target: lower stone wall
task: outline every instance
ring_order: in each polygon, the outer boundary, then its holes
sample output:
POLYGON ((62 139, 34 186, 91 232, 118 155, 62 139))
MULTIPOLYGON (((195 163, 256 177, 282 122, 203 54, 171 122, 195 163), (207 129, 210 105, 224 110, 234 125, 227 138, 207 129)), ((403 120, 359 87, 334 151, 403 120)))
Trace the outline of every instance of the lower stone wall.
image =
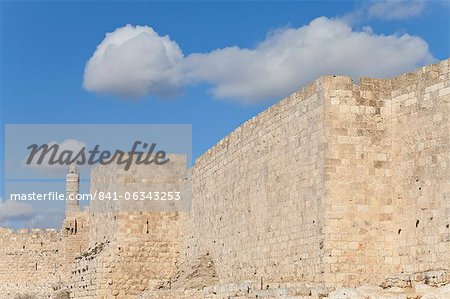
POLYGON ((145 290, 152 287, 158 283, 169 279, 174 274, 176 257, 178 253, 179 227, 177 212, 142 212, 127 213, 121 212, 114 215, 117 229, 114 239, 96 244, 77 257, 72 270, 71 284, 69 288, 71 293, 71 298, 132 298, 140 294, 145 290))
POLYGON ((63 236, 55 230, 45 230, 35 229, 31 230, 23 229, 16 231, 8 229, 0 228, 0 283, 16 283, 23 284, 27 283, 38 284, 58 284, 63 283, 64 255, 63 236))
POLYGON ((74 213, 66 213, 66 217, 64 221, 63 226, 61 233, 63 237, 62 243, 63 255, 64 260, 62 273, 63 275, 63 281, 67 284, 70 279, 70 275, 72 268, 72 264, 76 256, 79 256, 82 252, 86 250, 88 245, 88 234, 89 230, 88 213, 86 212, 76 212, 74 213))
POLYGON ((85 250, 87 233, 86 213, 74 213, 65 219, 62 230, 21 229, 16 231, 10 229, 0 228, 0 298, 57 298, 64 298, 70 275, 70 271, 75 255, 85 250))
POLYGON ((446 60, 419 70, 412 74, 405 74, 393 80, 394 89, 391 101, 392 113, 391 128, 393 137, 391 166, 393 171, 393 197, 395 205, 394 214, 398 224, 393 228, 396 242, 397 257, 390 262, 398 266, 398 275, 409 275, 410 279, 422 281, 432 280, 436 272, 447 272, 447 281, 450 281, 450 213, 450 61, 446 60))
POLYGON ((437 286, 431 286, 424 284, 415 284, 405 288, 395 287, 385 288, 373 285, 365 285, 354 288, 341 288, 327 287, 319 284, 295 283, 288 283, 270 284, 262 287, 258 284, 250 282, 244 282, 216 286, 202 289, 175 290, 167 289, 161 289, 148 291, 137 298, 140 299, 171 299, 175 298, 180 299, 227 299, 231 298, 240 299, 270 298, 309 299, 388 299, 399 298, 445 299, 450 298, 450 284, 437 286))
POLYGON ((0 283, 0 299, 47 299, 45 298, 53 299, 69 299, 69 294, 66 290, 62 289, 58 289, 54 284, 45 284, 23 283, 0 283))

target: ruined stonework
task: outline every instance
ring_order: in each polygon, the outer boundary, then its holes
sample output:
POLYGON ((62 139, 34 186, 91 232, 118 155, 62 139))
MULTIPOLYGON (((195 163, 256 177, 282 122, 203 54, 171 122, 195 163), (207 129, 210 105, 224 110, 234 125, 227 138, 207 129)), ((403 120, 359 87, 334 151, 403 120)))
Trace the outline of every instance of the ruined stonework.
MULTIPOLYGON (((249 120, 200 157, 189 171, 192 190, 192 206, 188 212, 115 211, 113 207, 92 201, 89 211, 79 212, 77 207, 71 206, 62 231, 23 233, 2 229, 0 236, 6 245, 0 253, 0 298, 13 298, 2 293, 14 284, 36 289, 48 286, 68 291, 71 298, 378 298, 450 298, 450 59, 391 79, 361 79, 358 85, 345 76, 324 76, 249 120), (42 267, 34 268, 39 258, 47 260, 42 267), (31 242, 30 247, 22 248, 25 242, 31 242)), ((91 193, 105 189, 138 191, 156 177, 172 182, 186 179, 184 173, 185 159, 174 156, 173 166, 165 174, 141 165, 124 172, 111 166, 95 168, 91 175, 91 193)))

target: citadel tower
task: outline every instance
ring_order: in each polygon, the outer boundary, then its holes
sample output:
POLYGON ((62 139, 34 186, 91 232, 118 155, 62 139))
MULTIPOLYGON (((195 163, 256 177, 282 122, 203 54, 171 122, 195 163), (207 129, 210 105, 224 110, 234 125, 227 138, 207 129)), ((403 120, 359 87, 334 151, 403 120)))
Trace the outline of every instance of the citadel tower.
POLYGON ((79 201, 75 199, 77 198, 76 197, 79 193, 79 173, 77 172, 77 168, 75 164, 73 164, 69 166, 69 171, 66 175, 66 216, 70 214, 70 213, 79 212, 79 201))

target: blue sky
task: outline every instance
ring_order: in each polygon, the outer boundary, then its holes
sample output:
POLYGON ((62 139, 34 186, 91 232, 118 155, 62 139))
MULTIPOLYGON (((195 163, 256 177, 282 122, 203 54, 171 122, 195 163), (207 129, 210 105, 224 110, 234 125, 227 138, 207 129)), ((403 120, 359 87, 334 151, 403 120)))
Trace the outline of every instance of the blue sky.
MULTIPOLYGON (((427 63, 449 57, 449 3, 444 1, 379 1, 375 2, 347 1, 258 1, 198 2, 189 1, 173 2, 121 2, 105 1, 39 2, 1 2, 1 124, 50 124, 54 123, 95 124, 192 124, 193 143, 192 154, 197 157, 242 123, 272 104, 321 74, 351 75, 355 77, 367 75, 391 76, 427 63), (130 42, 128 47, 97 60, 85 78, 85 67, 108 32, 112 32, 128 24, 144 26, 140 30, 144 32, 142 43, 130 42), (130 53, 142 54, 143 61, 132 59, 130 64, 147 65, 143 70, 155 83, 143 83, 146 91, 134 93, 139 87, 124 78, 128 71, 120 64, 122 56, 130 53), (147 45, 162 43, 164 35, 169 35, 169 43, 176 48, 175 53, 163 57, 149 53, 149 60, 145 60, 147 45), (335 28, 354 45, 347 49, 338 40, 330 39, 330 28, 335 28), (168 82, 168 77, 153 73, 155 69, 179 76, 178 82, 168 82), (315 33, 328 41, 318 48, 321 52, 314 50, 315 33), (289 66, 277 59, 284 55, 293 63, 289 66), (349 60, 345 52, 357 51, 355 59, 349 60), (172 95, 161 97, 158 86, 165 86, 163 92, 172 95), (322 61, 321 56, 329 54, 336 59, 322 61), (396 54, 404 60, 394 66, 390 59, 397 62, 396 54), (114 65, 119 72, 111 74, 110 65, 114 65), (176 63, 160 62, 177 57, 176 63), (299 42, 285 43, 291 36, 299 42), (348 65, 334 64, 337 59, 348 65), (367 50, 358 42, 370 45, 367 50), (400 38, 406 34, 411 38, 400 38)), ((131 26, 128 31, 115 32, 126 39, 138 29, 131 26)), ((2 144, 0 154, 4 157, 2 144)), ((0 186, 0 197, 4 190, 0 186)))

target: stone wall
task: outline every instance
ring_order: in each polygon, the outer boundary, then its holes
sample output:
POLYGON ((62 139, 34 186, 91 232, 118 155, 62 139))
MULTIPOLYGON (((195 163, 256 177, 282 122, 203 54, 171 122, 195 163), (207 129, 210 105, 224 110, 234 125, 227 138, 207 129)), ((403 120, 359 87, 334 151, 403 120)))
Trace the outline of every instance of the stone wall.
POLYGON ((73 266, 70 290, 73 298, 115 298, 131 298, 141 293, 149 287, 153 287, 156 283, 169 279, 174 271, 176 254, 178 250, 178 239, 177 214, 170 212, 160 212, 151 214, 122 213, 117 215, 118 221, 128 223, 123 229, 129 232, 127 238, 119 238, 109 241, 102 242, 90 248, 77 257, 73 266), (147 234, 145 227, 147 221, 151 228, 147 234))
POLYGON ((450 175, 449 164, 450 160, 449 105, 450 89, 449 60, 391 79, 386 80, 362 78, 359 85, 354 85, 349 77, 327 77, 329 84, 326 100, 328 104, 326 123, 328 145, 326 165, 328 194, 326 212, 327 226, 326 249, 327 281, 347 286, 355 286, 364 283, 378 284, 396 275, 409 282, 431 280, 438 282, 449 281, 450 228, 448 228, 450 208, 448 179, 450 175))
POLYGON ((21 229, 16 231, 10 229, 0 228, 0 298, 13 298, 17 295, 33 295, 39 298, 50 297, 55 291, 64 290, 69 282, 72 265, 74 258, 86 249, 87 241, 87 224, 85 220, 85 213, 80 212, 71 214, 64 222, 62 230, 21 229))
POLYGON ((366 283, 405 286, 414 282, 423 282, 439 285, 450 281, 449 200, 449 85, 449 60, 391 79, 363 79, 356 85, 350 77, 325 76, 276 104, 241 126, 198 159, 192 169, 193 199, 192 209, 183 222, 183 244, 179 269, 174 286, 181 288, 197 288, 249 281, 263 288, 273 282, 297 282, 322 283, 325 287, 356 286, 366 283), (203 274, 203 284, 193 283, 192 274, 205 267, 198 263, 209 255, 216 279, 203 274))
POLYGON ((412 280, 439 283, 450 280, 450 132, 450 71, 449 60, 437 64, 425 67, 411 74, 405 74, 392 80, 392 90, 390 101, 392 115, 390 127, 392 139, 392 155, 389 163, 393 173, 393 196, 395 204, 393 213, 396 219, 397 227, 393 228, 398 254, 393 262, 401 273, 408 274, 412 280))
POLYGON ((64 221, 63 226, 61 233, 63 237, 61 241, 62 245, 62 252, 64 260, 63 267, 63 279, 66 284, 70 281, 72 266, 74 259, 87 249, 88 245, 89 237, 89 229, 88 212, 84 211, 85 212, 74 212, 66 213, 66 217, 64 221))
POLYGON ((62 253, 64 249, 61 242, 62 238, 60 234, 55 230, 45 230, 35 229, 31 230, 23 229, 16 231, 8 229, 0 228, 0 281, 3 283, 32 283, 36 284, 57 283, 62 282, 62 271, 64 262, 62 253))
MULTIPOLYGON (((347 76, 324 76, 266 110, 242 125, 199 158, 191 170, 192 208, 187 212, 174 205, 133 206, 127 201, 92 201, 88 212, 68 211, 62 231, 22 231, 0 230, 0 276, 0 292, 6 288, 35 288, 46 294, 61 283, 69 287, 72 298, 133 298, 141 293, 141 298, 226 298, 232 296, 243 298, 303 297, 308 298, 347 298, 340 292, 356 295, 390 293, 379 289, 333 289, 369 284, 387 287, 415 287, 400 290, 412 297, 427 292, 449 291, 444 285, 450 283, 450 118, 450 59, 392 79, 362 79, 357 85, 347 76)), ((136 166, 126 172, 114 165, 95 168, 91 175, 91 193, 149 191, 153 189, 179 189, 187 180, 184 157, 174 155, 168 168, 136 166)), ((1 298, 11 298, 10 292, 1 298)))
POLYGON ((304 281, 319 282, 323 280, 324 226, 326 222, 324 210, 325 156, 326 143, 324 121, 325 111, 323 82, 319 79, 248 121, 221 141, 197 160, 192 170, 193 199, 192 208, 183 225, 182 263, 192 263, 202 256, 209 255, 214 263, 219 281, 224 284, 249 280, 265 285, 275 281, 304 281))
POLYGON ((330 76, 323 79, 327 82, 326 100, 327 104, 326 124, 328 145, 326 153, 327 195, 325 216, 327 220, 326 231, 326 280, 329 285, 340 284, 347 286, 364 283, 375 283, 383 279, 384 274, 393 272, 392 256, 394 243, 392 231, 394 228, 392 186, 392 172, 388 160, 391 155, 392 138, 387 125, 390 121, 390 108, 383 99, 390 93, 390 81, 377 79, 361 79, 360 85, 355 85, 350 77, 336 77, 330 76))
MULTIPOLYGON (((118 198, 116 201, 105 200, 91 201, 89 215, 89 248, 77 257, 72 269, 71 288, 72 298, 108 298, 116 296, 120 298, 129 298, 137 295, 161 281, 167 280, 173 275, 175 268, 175 262, 179 252, 179 207, 169 201, 163 202, 138 202, 118 198)), ((102 192, 116 192, 118 196, 125 196, 125 193, 158 191, 163 192, 180 190, 180 186, 186 182, 186 157, 179 155, 169 155, 170 162, 161 166, 134 165, 127 171, 116 165, 110 165, 95 168, 91 174, 91 194, 102 192)))
MULTIPOLYGON (((190 193, 183 199, 183 203, 172 201, 150 201, 152 200, 139 201, 133 200, 133 194, 137 192, 145 192, 145 193, 157 191, 180 191, 186 183, 187 177, 186 157, 183 155, 177 155, 171 154, 167 156, 169 163, 161 165, 132 165, 130 169, 126 171, 123 166, 112 164, 96 167, 92 170, 90 178, 90 194, 98 194, 98 198, 90 202, 89 211, 90 211, 89 218, 90 227, 89 238, 89 245, 93 246, 97 243, 109 241, 123 236, 123 230, 128 223, 121 223, 117 221, 117 212, 144 212, 167 211, 179 211, 183 209, 187 210, 190 202, 190 193), (107 195, 115 194, 115 200, 105 198, 102 200, 98 199, 101 193, 107 195), (128 201, 126 196, 131 197, 128 201)), ((142 225, 146 221, 144 218, 142 225)))

